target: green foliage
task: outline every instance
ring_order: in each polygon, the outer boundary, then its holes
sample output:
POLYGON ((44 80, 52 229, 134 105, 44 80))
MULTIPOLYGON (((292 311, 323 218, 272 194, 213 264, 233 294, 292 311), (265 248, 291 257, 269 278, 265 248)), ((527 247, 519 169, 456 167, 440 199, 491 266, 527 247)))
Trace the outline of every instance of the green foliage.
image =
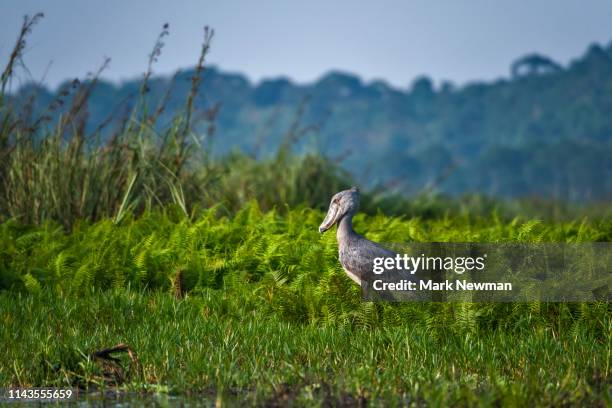
MULTIPOLYGON (((393 304, 361 302, 359 290, 339 267, 334 235, 316 232, 330 195, 349 186, 350 178, 335 162, 318 154, 293 154, 291 147, 304 148, 303 135, 313 130, 300 122, 309 115, 303 103, 292 121, 279 120, 283 132, 274 149, 263 149, 263 159, 235 152, 221 158, 210 153, 218 108, 205 111, 205 133, 193 123, 199 77, 191 77, 191 87, 183 90, 180 111, 167 112, 162 102, 153 110, 161 88, 150 78, 151 67, 163 44, 166 27, 156 42, 135 108, 94 130, 86 119, 93 91, 110 89, 96 80, 69 84, 49 99, 48 111, 60 118, 29 117, 42 108, 35 99, 22 108, 4 92, 35 19, 25 22, 21 37, 1 78, 0 107, 0 334, 5 364, 0 364, 0 385, 41 386, 104 386, 103 372, 91 356, 92 351, 125 341, 141 355, 142 373, 126 385, 136 390, 169 388, 173 392, 204 392, 212 386, 222 399, 224 389, 237 389, 261 405, 290 400, 318 405, 346 402, 347 395, 376 403, 447 405, 589 405, 610 403, 609 377, 611 321, 608 304, 499 304, 445 303, 393 304)), ((571 208, 560 205, 543 206, 541 201, 502 203, 473 195, 457 201, 426 193, 409 202, 405 197, 366 193, 362 204, 367 213, 355 217, 355 229, 376 241, 399 242, 575 242, 612 241, 612 220, 604 215, 578 219, 571 208)), ((442 135, 458 141, 437 125, 435 111, 450 121, 478 118, 485 92, 477 86, 449 95, 435 92, 426 80, 420 80, 402 108, 387 114, 409 118, 405 128, 419 136, 442 135)), ((359 91, 360 83, 340 75, 329 76, 312 102, 337 100, 337 85, 359 91)), ((372 105, 355 96, 359 109, 342 111, 361 130, 388 120, 385 113, 370 122, 367 115, 372 105)), ((220 117, 225 145, 234 142, 227 115, 242 111, 230 99, 220 117)), ((494 85, 491 94, 538 85, 537 78, 517 78, 515 84, 494 85)), ((479 130, 459 126, 470 144, 496 126, 492 119, 479 130)), ((398 163, 383 161, 390 171, 412 169, 400 155, 398 163)), ((347 129, 330 128, 338 150, 347 129)), ((201 68, 213 32, 206 31, 198 72, 201 68)), ((279 102, 264 92, 255 99, 264 104, 279 102)), ((589 177, 575 173, 577 183, 589 177)), ((448 157, 438 149, 436 158, 448 157)))
MULTIPOLYGON (((356 302, 353 308, 358 325, 345 325, 341 318, 325 323, 298 324, 285 321, 282 317, 296 312, 295 299, 289 299, 284 310, 262 307, 256 298, 276 295, 262 290, 238 293, 207 288, 180 301, 168 293, 127 290, 89 291, 86 296, 64 296, 45 291, 38 296, 0 292, 0 338, 5 364, 0 364, 0 384, 25 387, 42 386, 98 388, 115 386, 105 380, 104 368, 91 357, 91 352, 127 342, 138 354, 142 370, 119 388, 128 391, 194 395, 199 402, 226 399, 228 403, 315 405, 337 405, 349 398, 360 398, 374 405, 511 406, 604 406, 610 402, 609 385, 610 312, 606 304, 578 305, 509 305, 504 314, 492 306, 424 304, 405 309, 393 307, 383 312, 374 304, 356 302), (387 316, 385 323, 377 322, 381 315, 387 316)), ((344 297, 328 306, 349 307, 344 297)))
MULTIPOLYGON (((0 365, 0 384, 107 386, 102 369, 90 356, 92 352, 123 341, 133 346, 142 361, 143 373, 123 385, 129 389, 167 390, 180 393, 203 392, 224 399, 224 390, 232 389, 235 398, 263 404, 278 399, 285 401, 287 389, 300 404, 338 403, 348 397, 402 404, 417 400, 434 405, 548 405, 604 403, 609 379, 610 315, 608 303, 575 304, 519 303, 514 304, 438 303, 389 304, 362 302, 359 289, 338 266, 335 236, 316 232, 324 213, 305 207, 263 213, 255 200, 230 217, 218 208, 203 210, 188 216, 177 206, 135 217, 128 213, 119 221, 76 222, 70 232, 50 221, 40 226, 24 226, 13 220, 0 225, 0 338, 11 365, 0 365), (175 284, 180 278, 186 298, 176 298, 175 284)), ((611 220, 553 223, 516 218, 507 223, 497 217, 451 216, 425 220, 361 214, 355 218, 355 228, 371 239, 393 241, 502 241, 543 242, 610 241, 612 234, 611 220)))
MULTIPOLYGON (((0 288, 15 291, 40 292, 41 288, 51 288, 68 296, 85 295, 93 289, 115 289, 126 288, 171 291, 177 275, 180 271, 184 291, 193 295, 215 291, 228 300, 228 308, 237 308, 239 303, 246 302, 271 315, 293 323, 372 327, 400 321, 398 313, 419 313, 419 320, 435 333, 449 324, 471 331, 480 325, 531 324, 522 318, 525 308, 510 312, 507 305, 483 306, 450 306, 453 322, 440 321, 437 307, 426 309, 412 305, 374 305, 361 303, 358 288, 345 276, 337 260, 337 245, 333 234, 320 235, 316 229, 323 217, 323 212, 303 207, 279 213, 275 211, 263 212, 254 201, 232 216, 225 215, 218 209, 207 209, 188 217, 178 207, 170 207, 164 212, 152 212, 137 218, 127 215, 118 223, 111 220, 102 220, 96 223, 80 222, 68 234, 51 222, 39 227, 24 227, 13 221, 0 225, 0 288)), ((532 242, 583 242, 612 240, 612 225, 609 220, 560 223, 553 224, 517 218, 507 223, 491 217, 449 217, 428 220, 396 218, 379 214, 375 216, 358 215, 355 220, 357 229, 373 240, 384 242, 496 242, 509 241, 532 242)))

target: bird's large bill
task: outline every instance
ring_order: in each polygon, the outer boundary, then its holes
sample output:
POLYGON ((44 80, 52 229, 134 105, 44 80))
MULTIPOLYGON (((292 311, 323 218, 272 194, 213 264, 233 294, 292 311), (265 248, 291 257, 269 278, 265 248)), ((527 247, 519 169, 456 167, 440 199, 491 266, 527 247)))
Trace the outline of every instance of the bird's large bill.
POLYGON ((336 203, 332 203, 325 218, 319 228, 319 232, 322 233, 326 231, 334 225, 337 220, 337 217, 339 213, 339 207, 336 203))

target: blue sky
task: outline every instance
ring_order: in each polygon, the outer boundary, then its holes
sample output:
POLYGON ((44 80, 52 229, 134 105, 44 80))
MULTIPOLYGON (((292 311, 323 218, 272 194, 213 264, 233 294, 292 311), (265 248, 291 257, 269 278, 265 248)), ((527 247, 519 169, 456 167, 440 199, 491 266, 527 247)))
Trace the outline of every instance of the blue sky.
MULTIPOLYGON (((331 69, 353 72, 368 80, 380 78, 404 89, 417 75, 426 74, 436 80, 450 80, 460 84, 475 80, 488 80, 508 75, 508 66, 517 57, 536 50, 564 64, 583 53, 589 44, 595 42, 606 44, 612 40, 612 1, 596 0, 514 0, 380 1, 372 2, 337 0, 212 1, 108 0, 102 1, 52 0, 0 0, 0 66, 4 62, 14 42, 23 15, 43 11, 46 16, 31 35, 24 59, 35 81, 43 78, 53 87, 66 78, 81 77, 97 68, 105 55, 113 59, 104 77, 114 80, 130 79, 139 76, 146 67, 147 56, 163 24, 170 23, 170 33, 155 72, 165 75, 194 64, 198 55, 204 24, 213 27, 216 33, 209 61, 225 70, 244 73, 253 80, 285 75, 299 82, 313 81, 331 69)), ((21 77, 25 81, 29 77, 22 72, 21 77)))

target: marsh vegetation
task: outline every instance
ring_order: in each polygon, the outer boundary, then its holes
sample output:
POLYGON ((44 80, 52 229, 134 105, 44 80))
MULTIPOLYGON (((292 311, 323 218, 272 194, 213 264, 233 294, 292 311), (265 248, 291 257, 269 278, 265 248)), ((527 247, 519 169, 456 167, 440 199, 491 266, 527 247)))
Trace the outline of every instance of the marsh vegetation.
MULTIPOLYGON (((200 110, 194 105, 213 31, 205 30, 201 55, 183 109, 161 128, 157 122, 165 105, 149 106, 146 96, 153 65, 163 46, 166 26, 157 41, 133 106, 121 120, 102 123, 92 131, 86 126, 89 96, 99 77, 74 82, 45 108, 50 114, 31 116, 36 99, 18 109, 6 92, 31 29, 40 17, 27 19, 11 58, 3 73, 0 101, 0 342, 3 346, 0 386, 61 386, 89 390, 107 388, 146 393, 165 393, 266 404, 374 404, 527 406, 610 405, 611 316, 608 303, 572 304, 520 303, 515 304, 363 303, 358 288, 340 270, 334 236, 316 232, 331 194, 348 186, 351 178, 334 161, 319 154, 295 154, 291 146, 310 130, 298 108, 282 142, 271 158, 259 160, 241 152, 215 158, 206 147, 215 134, 216 107, 200 110), (118 344, 128 344, 134 355, 120 357, 115 366, 96 357, 100 351, 118 344), (50 119, 52 112, 68 105, 58 121, 50 119), (206 123, 206 133, 195 132, 194 122, 206 123), (113 130, 104 134, 100 130, 112 122, 113 130)), ((612 221, 606 211, 540 202, 501 202, 473 195, 460 200, 424 195, 411 199, 369 192, 364 198, 365 213, 356 216, 354 228, 376 242, 462 242, 588 242, 612 240, 612 221)))

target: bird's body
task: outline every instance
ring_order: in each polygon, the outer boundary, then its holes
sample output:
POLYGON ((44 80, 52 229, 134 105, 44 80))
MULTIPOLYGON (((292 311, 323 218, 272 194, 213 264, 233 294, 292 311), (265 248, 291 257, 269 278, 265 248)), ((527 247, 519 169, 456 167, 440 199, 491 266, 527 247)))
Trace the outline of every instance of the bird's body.
POLYGON ((361 285, 364 279, 372 275, 374 258, 378 258, 395 257, 395 253, 386 249, 356 233, 352 227, 352 220, 353 214, 347 214, 339 221, 336 235, 339 249, 339 260, 344 270, 350 278, 358 284, 361 285))
MULTIPOLYGON (((363 287, 364 282, 368 283, 373 277, 374 258, 395 258, 397 254, 365 238, 354 231, 352 225, 352 219, 358 209, 359 203, 359 191, 354 186, 352 189, 339 192, 332 198, 328 212, 323 222, 319 228, 319 232, 324 232, 336 224, 338 225, 336 235, 339 248, 339 260, 346 274, 355 282, 363 287)), ((396 271, 387 269, 386 272, 392 272, 394 279, 405 278, 410 280, 415 279, 404 271, 396 271)))

